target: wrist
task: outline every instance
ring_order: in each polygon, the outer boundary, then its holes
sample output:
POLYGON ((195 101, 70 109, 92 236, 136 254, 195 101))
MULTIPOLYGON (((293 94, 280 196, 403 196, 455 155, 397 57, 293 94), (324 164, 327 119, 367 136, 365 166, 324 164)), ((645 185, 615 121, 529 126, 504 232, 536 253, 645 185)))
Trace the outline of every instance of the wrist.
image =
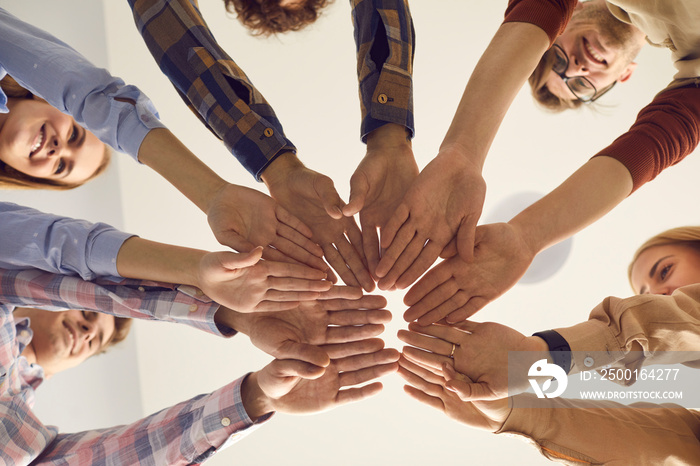
POLYGON ((258 381, 258 372, 253 372, 246 377, 241 384, 241 398, 245 411, 253 422, 257 421, 259 418, 273 411, 271 406, 269 397, 267 397, 260 387, 258 381))
POLYGON ((485 155, 482 157, 475 156, 475 151, 466 147, 462 144, 455 142, 443 142, 439 149, 437 157, 448 159, 455 168, 465 172, 481 175, 485 159, 485 155))
POLYGON ((250 336, 251 321, 255 317, 255 313, 240 313, 224 306, 220 306, 214 316, 214 322, 219 327, 226 327, 235 331, 250 336))
POLYGON ((285 151, 276 157, 265 169, 261 175, 261 178, 268 188, 272 185, 276 185, 284 181, 291 171, 306 168, 293 151, 285 151))
POLYGON ((404 147, 410 149, 412 146, 409 132, 404 126, 393 123, 387 123, 369 133, 366 138, 367 152, 374 151, 382 151, 388 148, 399 148, 404 147))

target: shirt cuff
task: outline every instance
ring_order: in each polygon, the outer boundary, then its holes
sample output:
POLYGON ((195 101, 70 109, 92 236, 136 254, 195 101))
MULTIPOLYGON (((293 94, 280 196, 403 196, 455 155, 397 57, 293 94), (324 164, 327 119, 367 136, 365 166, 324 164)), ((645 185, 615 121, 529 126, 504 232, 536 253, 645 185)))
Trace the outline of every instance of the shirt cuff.
POLYGON ((100 232, 93 238, 89 245, 89 250, 86 255, 88 268, 94 273, 96 277, 121 277, 118 272, 116 263, 118 253, 124 242, 135 235, 114 229, 109 229, 100 232))
POLYGON ((611 364, 623 358, 625 354, 612 332, 603 322, 596 320, 590 320, 571 327, 555 329, 569 344, 572 352, 572 364, 569 374, 573 374, 594 369, 611 364))

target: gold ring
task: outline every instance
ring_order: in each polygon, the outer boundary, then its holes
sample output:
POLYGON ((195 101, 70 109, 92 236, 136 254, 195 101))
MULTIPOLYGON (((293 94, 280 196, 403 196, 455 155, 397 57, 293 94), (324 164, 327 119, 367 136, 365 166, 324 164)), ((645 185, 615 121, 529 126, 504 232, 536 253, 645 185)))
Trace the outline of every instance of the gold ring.
POLYGON ((450 353, 448 357, 451 358, 453 358, 455 352, 456 346, 456 344, 454 343, 452 343, 452 348, 450 353))

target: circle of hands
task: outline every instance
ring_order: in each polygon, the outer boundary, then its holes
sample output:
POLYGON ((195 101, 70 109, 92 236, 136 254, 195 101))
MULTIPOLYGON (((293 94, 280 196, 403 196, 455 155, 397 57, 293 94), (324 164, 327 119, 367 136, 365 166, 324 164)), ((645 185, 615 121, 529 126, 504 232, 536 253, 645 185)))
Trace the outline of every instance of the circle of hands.
POLYGON ((375 379, 397 371, 408 383, 404 390, 413 398, 444 411, 447 415, 472 426, 497 431, 509 415, 507 360, 508 350, 529 350, 530 340, 517 331, 496 323, 477 323, 467 319, 516 284, 534 258, 517 228, 506 223, 477 226, 487 188, 481 175, 452 151, 443 151, 419 173, 410 145, 406 140, 403 144, 371 145, 350 180, 350 198, 347 204, 340 198, 331 179, 298 163, 286 166, 283 175, 265 178, 270 195, 230 184, 221 189, 208 212, 208 220, 219 242, 240 252, 216 252, 206 255, 199 266, 202 290, 223 306, 221 322, 248 335, 253 344, 277 359, 249 377, 271 402, 265 409, 293 413, 317 412, 377 394, 383 386, 375 379), (386 347, 379 337, 392 315, 383 296, 362 293, 374 291, 376 285, 386 291, 410 288, 403 299, 408 308, 402 317, 410 324, 397 335, 407 345, 400 351, 386 347), (440 256, 444 259, 430 270, 440 256), (338 285, 338 276, 347 286, 338 285))

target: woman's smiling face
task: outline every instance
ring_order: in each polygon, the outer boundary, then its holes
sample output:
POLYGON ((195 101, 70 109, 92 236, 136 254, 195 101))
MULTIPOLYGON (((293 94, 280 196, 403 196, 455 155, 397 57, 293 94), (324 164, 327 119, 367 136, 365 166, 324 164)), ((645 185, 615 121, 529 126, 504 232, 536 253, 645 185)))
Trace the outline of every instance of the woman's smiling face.
POLYGON ((678 288, 683 286, 700 283, 700 250, 690 245, 681 243, 649 247, 639 255, 632 268, 631 279, 634 291, 639 294, 658 294, 669 295, 678 288))
POLYGON ((105 146, 98 138, 80 126, 69 116, 61 112, 44 101, 32 99, 16 99, 10 98, 8 102, 9 113, 2 115, 0 122, 0 160, 14 169, 32 177, 52 180, 64 184, 79 184, 90 178, 101 165, 104 157, 105 146))

